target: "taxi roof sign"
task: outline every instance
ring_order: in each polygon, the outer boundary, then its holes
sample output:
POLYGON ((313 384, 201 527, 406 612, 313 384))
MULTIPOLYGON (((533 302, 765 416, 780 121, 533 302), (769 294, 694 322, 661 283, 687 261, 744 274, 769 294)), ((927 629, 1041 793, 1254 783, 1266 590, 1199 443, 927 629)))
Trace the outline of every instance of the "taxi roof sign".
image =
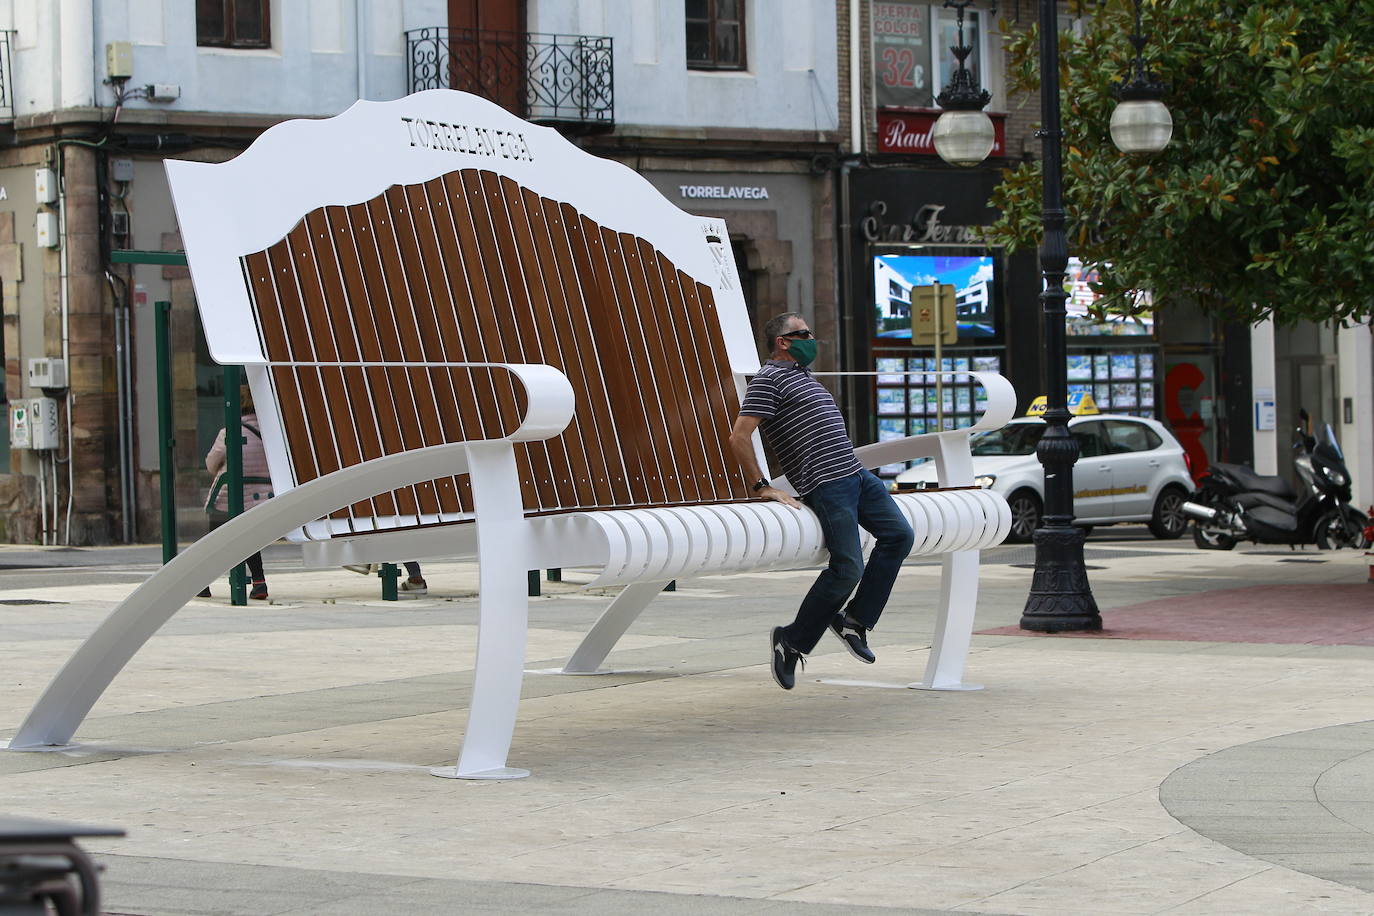
MULTIPOLYGON (((1091 394, 1084 392, 1074 392, 1069 394, 1067 406, 1071 415, 1075 416, 1094 415, 1100 412, 1091 394)), ((1026 416, 1043 416, 1047 410, 1047 397, 1042 395, 1033 400, 1026 412, 1026 416)))

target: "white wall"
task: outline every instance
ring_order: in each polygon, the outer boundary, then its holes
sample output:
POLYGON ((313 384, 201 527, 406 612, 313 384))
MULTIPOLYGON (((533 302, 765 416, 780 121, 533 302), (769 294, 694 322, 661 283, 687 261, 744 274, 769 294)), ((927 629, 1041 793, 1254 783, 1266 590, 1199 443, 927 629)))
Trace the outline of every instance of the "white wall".
POLYGON ((752 0, 746 4, 746 71, 715 72, 687 70, 685 56, 685 9, 682 0, 531 0, 527 15, 530 32, 602 35, 614 38, 615 120, 620 125, 828 130, 838 129, 837 95, 836 0, 752 0))
POLYGON ((1338 416, 1339 426, 1333 422, 1352 477, 1354 505, 1364 512, 1374 501, 1374 322, 1341 329, 1337 335, 1339 359, 1339 392, 1342 402, 1347 398, 1352 401, 1351 423, 1344 422, 1344 415, 1338 416))
MULTIPOLYGON (((1254 400, 1276 401, 1276 375, 1274 341, 1274 327, 1272 321, 1263 321, 1251 326, 1251 383, 1254 400)), ((1279 436, 1288 434, 1277 427, 1273 430, 1255 430, 1254 412, 1255 407, 1250 405, 1254 444, 1254 470, 1259 474, 1273 476, 1280 474, 1279 461, 1279 436)), ((1227 405, 1230 410, 1244 409, 1244 405, 1227 405)))
POLYGON ((334 115, 359 99, 356 3, 363 3, 364 95, 376 101, 401 97, 406 91, 405 29, 447 25, 446 0, 277 0, 272 4, 271 49, 253 50, 198 48, 195 42, 194 3, 181 0, 13 0, 13 6, 0 9, 0 19, 10 13, 17 30, 13 78, 18 116, 53 110, 83 95, 106 108, 114 104, 111 88, 100 83, 106 78, 105 45, 118 39, 134 42, 134 74, 129 87, 158 83, 179 84, 182 96, 174 103, 131 101, 128 108, 294 115, 334 115), (65 10, 94 3, 94 34, 90 36, 90 54, 95 64, 91 87, 64 85, 59 39, 65 10))

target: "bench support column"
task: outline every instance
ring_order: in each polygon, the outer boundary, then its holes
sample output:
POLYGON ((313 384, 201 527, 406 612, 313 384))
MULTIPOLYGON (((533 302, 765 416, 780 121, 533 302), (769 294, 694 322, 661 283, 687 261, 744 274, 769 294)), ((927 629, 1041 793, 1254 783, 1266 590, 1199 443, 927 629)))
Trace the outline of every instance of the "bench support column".
POLYGON ((963 683, 962 679, 970 645, 978 592, 979 550, 954 552, 943 557, 940 601, 934 637, 924 679, 908 686, 918 689, 960 691, 980 690, 983 686, 963 683))
POLYGON ((528 597, 519 573, 530 568, 528 538, 514 451, 507 443, 493 446, 472 444, 466 448, 477 524, 480 602, 477 656, 467 725, 457 766, 431 769, 433 775, 449 778, 486 779, 513 779, 528 776, 530 771, 505 766, 515 727, 523 677, 528 615, 528 597))
POLYGON ((602 662, 639 615, 664 588, 664 581, 634 583, 623 589, 601 615, 560 672, 571 675, 584 675, 612 673, 599 668, 602 662))

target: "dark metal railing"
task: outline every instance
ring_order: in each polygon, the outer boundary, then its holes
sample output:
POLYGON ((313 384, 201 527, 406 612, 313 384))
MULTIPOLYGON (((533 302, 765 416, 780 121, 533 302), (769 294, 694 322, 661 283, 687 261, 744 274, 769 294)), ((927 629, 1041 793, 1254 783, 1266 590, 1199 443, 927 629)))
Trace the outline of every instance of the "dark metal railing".
POLYGON ((490 99, 527 119, 580 123, 609 128, 614 125, 612 37, 582 36, 434 27, 406 31, 409 64, 408 92, 437 88, 454 88, 490 99))
POLYGON ((12 38, 15 33, 11 30, 0 30, 0 120, 14 120, 14 96, 12 80, 12 38))

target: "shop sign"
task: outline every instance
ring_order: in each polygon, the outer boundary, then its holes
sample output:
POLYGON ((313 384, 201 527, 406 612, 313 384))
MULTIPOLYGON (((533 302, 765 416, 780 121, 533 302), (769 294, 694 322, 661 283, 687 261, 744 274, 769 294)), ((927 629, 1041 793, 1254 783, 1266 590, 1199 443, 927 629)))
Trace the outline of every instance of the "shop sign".
POLYGON ((685 185, 678 185, 680 196, 685 199, 730 199, 769 200, 768 188, 764 186, 685 185))
MULTIPOLYGON (((878 148, 880 152, 933 156, 937 155, 932 139, 932 134, 935 122, 943 112, 938 109, 914 111, 900 111, 880 109, 878 113, 878 148)), ((991 155, 999 157, 1005 155, 1005 114, 989 113, 994 127, 994 143, 991 155)))
POLYGON ((984 244, 982 226, 948 225, 941 222, 940 215, 946 207, 940 204, 926 204, 917 209, 908 223, 887 223, 884 218, 888 209, 886 201, 877 200, 870 205, 869 214, 860 220, 860 227, 865 239, 870 242, 884 241, 957 244, 984 244))

